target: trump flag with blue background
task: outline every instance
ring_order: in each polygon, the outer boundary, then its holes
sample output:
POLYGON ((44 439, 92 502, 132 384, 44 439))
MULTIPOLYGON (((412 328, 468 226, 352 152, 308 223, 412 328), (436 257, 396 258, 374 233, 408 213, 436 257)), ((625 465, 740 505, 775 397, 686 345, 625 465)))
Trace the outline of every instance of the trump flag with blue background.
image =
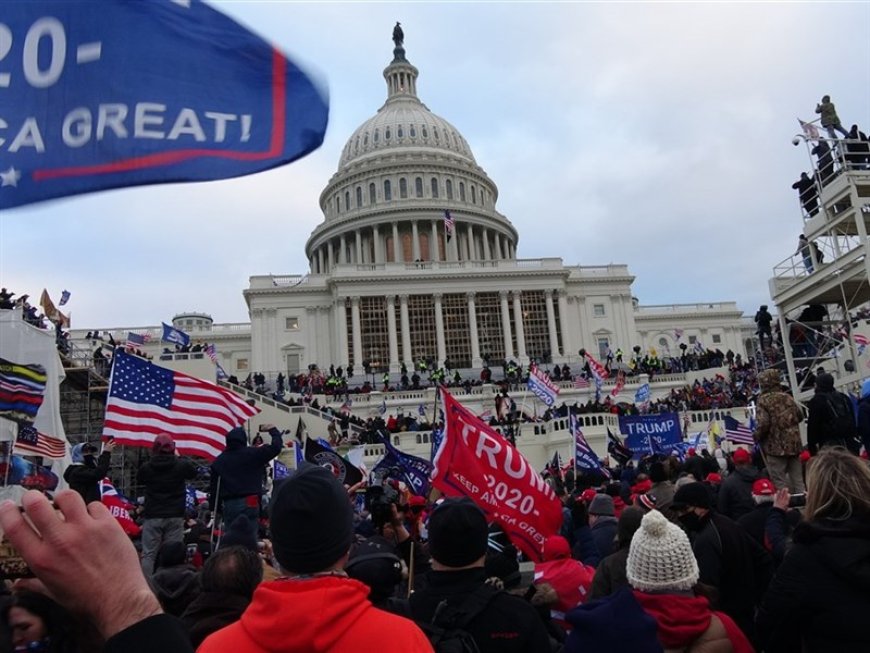
POLYGON ((271 44, 200 0, 99 0, 32 0, 25 2, 4 2, 0 23, 0 209, 109 188, 156 183, 221 179, 250 174, 291 162, 321 146, 328 119, 327 93, 271 44))

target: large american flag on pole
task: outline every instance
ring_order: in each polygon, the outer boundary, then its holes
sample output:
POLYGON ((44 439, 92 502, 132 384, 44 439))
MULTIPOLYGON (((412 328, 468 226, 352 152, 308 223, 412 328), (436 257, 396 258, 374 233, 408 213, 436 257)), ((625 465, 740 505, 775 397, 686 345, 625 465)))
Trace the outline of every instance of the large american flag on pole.
POLYGON ((724 415, 723 419, 725 426, 725 435, 726 439, 736 444, 754 445, 753 429, 740 423, 734 418, 729 415, 724 415))
POLYGON ((259 409, 249 405, 238 395, 215 384, 158 366, 138 357, 117 350, 114 359, 104 423, 103 437, 114 437, 119 444, 134 446, 150 446, 158 434, 167 433, 174 439, 179 453, 213 459, 225 448, 225 434, 258 413, 259 409))

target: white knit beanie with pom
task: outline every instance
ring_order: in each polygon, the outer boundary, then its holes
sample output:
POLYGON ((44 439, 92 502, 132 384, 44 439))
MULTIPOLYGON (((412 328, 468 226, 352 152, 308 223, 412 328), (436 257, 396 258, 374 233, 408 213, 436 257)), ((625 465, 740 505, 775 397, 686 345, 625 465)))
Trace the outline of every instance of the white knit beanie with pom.
POLYGON ((699 569, 687 535, 677 526, 669 521, 658 510, 652 510, 642 518, 640 529, 633 536, 627 561, 627 578, 632 587, 641 591, 657 592, 664 591, 683 591, 692 589, 699 579, 699 569))

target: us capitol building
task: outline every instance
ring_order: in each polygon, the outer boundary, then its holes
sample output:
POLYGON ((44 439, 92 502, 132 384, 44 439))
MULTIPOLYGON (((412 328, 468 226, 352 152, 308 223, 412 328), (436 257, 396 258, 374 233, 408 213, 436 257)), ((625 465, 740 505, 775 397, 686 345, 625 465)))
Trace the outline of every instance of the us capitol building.
MULTIPOLYGON (((408 61, 399 31, 391 61, 383 72, 388 97, 382 107, 351 134, 341 153, 338 168, 319 196, 324 221, 312 232, 304 248, 310 272, 303 275, 254 275, 243 293, 251 320, 249 324, 216 324, 203 312, 176 315, 173 324, 198 339, 215 344, 224 370, 243 379, 249 372, 296 373, 315 363, 322 367, 370 364, 372 369, 395 371, 422 358, 466 368, 513 359, 524 365, 531 358, 559 363, 578 362, 581 347, 603 359, 608 348, 623 348, 628 359, 634 346, 678 357, 680 342, 747 355, 751 332, 735 302, 643 306, 631 295, 633 278, 626 264, 565 266, 561 258, 518 259, 519 231, 497 208, 498 187, 476 160, 466 139, 452 124, 429 110, 418 95, 418 69, 408 61), (446 211, 455 223, 448 233, 446 211), (679 343, 674 335, 677 328, 684 333, 679 343)), ((160 329, 150 326, 113 330, 122 340, 128 330, 156 336, 148 351, 157 354, 160 329)))

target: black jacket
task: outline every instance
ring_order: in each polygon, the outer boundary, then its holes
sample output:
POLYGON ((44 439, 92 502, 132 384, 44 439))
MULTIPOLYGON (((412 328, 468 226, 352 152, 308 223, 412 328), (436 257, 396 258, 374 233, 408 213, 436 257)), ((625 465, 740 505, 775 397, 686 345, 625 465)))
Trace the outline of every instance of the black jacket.
POLYGON ((742 465, 735 468, 734 472, 728 475, 720 487, 718 497, 718 512, 733 520, 737 520, 754 509, 755 504, 752 498, 752 484, 759 476, 758 470, 748 465, 742 465))
POLYGON ((770 560, 767 554, 738 524, 724 516, 710 512, 701 530, 693 535, 692 546, 700 572, 700 582, 717 588, 719 595, 719 609, 730 616, 747 636, 752 638, 754 610, 765 590, 770 577, 770 560))
POLYGON ((77 491, 83 498, 86 503, 101 500, 99 485, 99 481, 105 477, 109 469, 111 453, 107 451, 101 454, 97 460, 95 466, 79 463, 70 465, 64 472, 64 479, 69 485, 71 489, 77 491))
POLYGON ((807 442, 810 453, 815 455, 822 446, 829 443, 841 444, 845 445, 845 440, 852 438, 857 434, 857 427, 854 422, 854 415, 851 400, 845 395, 837 391, 825 392, 817 391, 807 404, 808 411, 807 426, 807 442), (849 420, 844 418, 838 418, 835 412, 842 416, 847 415, 852 417, 852 426, 848 424, 849 420), (845 426, 837 428, 842 422, 846 422, 845 426))
POLYGON ((267 445, 256 447, 247 446, 247 435, 243 429, 235 428, 228 433, 226 450, 219 455, 211 466, 210 506, 214 509, 216 505, 218 489, 217 484, 220 478, 220 500, 245 497, 253 495, 259 496, 263 493, 264 470, 265 465, 280 453, 283 446, 282 433, 274 427, 270 432, 271 442, 267 445))
POLYGON ((250 597, 220 592, 203 591, 190 603, 180 618, 190 634, 190 640, 193 646, 197 647, 211 634, 222 628, 238 621, 241 616, 251 601, 250 597))
POLYGON ((769 502, 757 505, 749 512, 740 517, 737 522, 757 543, 764 547, 768 552, 772 551, 773 545, 765 536, 765 525, 773 504, 769 502))
POLYGON ((111 637, 106 643, 103 649, 103 653, 153 653, 157 650, 161 653, 194 653, 194 649, 191 645, 186 633, 180 622, 175 618, 165 614, 161 614, 142 620, 111 637))
POLYGON ((598 565, 592 582, 590 600, 597 600, 613 594, 621 588, 628 586, 627 573, 627 560, 630 548, 629 546, 625 546, 603 559, 598 565))
MULTIPOLYGON (((500 591, 487 606, 465 629, 475 639, 481 653, 545 653, 550 650, 550 643, 545 626, 535 609, 523 599, 500 591)), ((427 576, 427 587, 412 594, 410 598, 411 616, 419 623, 431 623, 437 606, 444 599, 450 607, 459 604, 480 585, 484 582, 485 573, 482 567, 458 571, 432 571, 427 576)))
POLYGON ((854 653, 870 651, 870 633, 866 620, 870 610, 870 518, 864 516, 841 522, 822 521, 798 524, 794 532, 794 539, 765 596, 757 618, 759 639, 761 644, 775 644, 777 640, 791 633, 800 633, 804 653, 854 653))
POLYGON ((179 518, 184 516, 185 510, 185 481, 195 478, 197 474, 196 466, 190 461, 180 459, 173 454, 157 454, 141 466, 138 473, 138 481, 145 486, 144 496, 145 500, 143 514, 145 518, 179 518))
POLYGON ((150 580, 153 589, 164 610, 169 614, 180 617, 187 607, 200 592, 199 572, 190 564, 182 564, 168 567, 162 567, 156 570, 150 580))
POLYGON ((612 517, 599 517, 599 519, 591 528, 592 537, 595 542, 600 558, 602 559, 615 552, 617 548, 616 540, 618 525, 616 518, 612 517))

